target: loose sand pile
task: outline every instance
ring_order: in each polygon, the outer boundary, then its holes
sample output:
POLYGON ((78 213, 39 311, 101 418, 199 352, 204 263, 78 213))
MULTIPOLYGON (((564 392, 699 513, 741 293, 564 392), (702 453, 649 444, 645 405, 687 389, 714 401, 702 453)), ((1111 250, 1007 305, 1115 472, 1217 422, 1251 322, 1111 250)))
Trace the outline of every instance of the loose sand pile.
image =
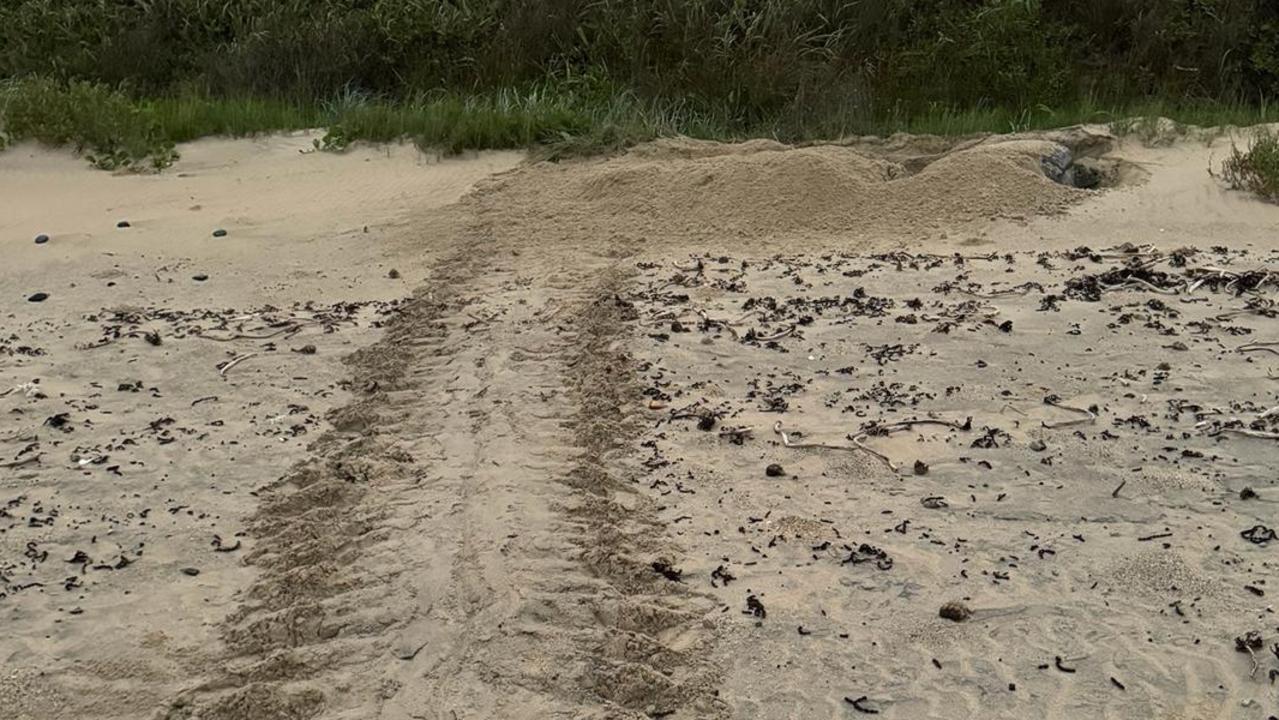
POLYGON ((567 225, 587 235, 604 233, 634 238, 761 239, 797 240, 833 237, 887 239, 932 237, 961 228, 982 227, 994 220, 1058 213, 1090 195, 1048 178, 1044 165, 1071 159, 1068 146, 1048 140, 1000 140, 939 153, 917 171, 853 147, 827 146, 792 148, 764 140, 730 146, 689 140, 669 140, 642 146, 618 158, 533 167, 493 189, 502 200, 492 209, 524 230, 554 223, 557 236, 567 225))

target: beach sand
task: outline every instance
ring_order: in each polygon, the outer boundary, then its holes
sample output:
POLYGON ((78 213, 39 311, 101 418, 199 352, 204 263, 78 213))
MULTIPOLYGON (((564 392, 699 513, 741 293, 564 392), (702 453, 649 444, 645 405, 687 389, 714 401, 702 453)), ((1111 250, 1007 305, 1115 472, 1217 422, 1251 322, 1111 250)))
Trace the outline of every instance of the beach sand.
POLYGON ((886 718, 1264 718, 1275 711, 1274 526, 1279 415, 1271 361, 1277 208, 1223 188, 1206 170, 1228 149, 1228 134, 1195 134, 1153 144, 1090 127, 1030 135, 954 140, 902 137, 806 147, 662 140, 617 156, 549 164, 505 152, 442 160, 402 147, 308 154, 309 136, 196 143, 163 175, 109 176, 67 155, 23 146, 0 155, 0 237, 6 243, 0 381, 6 424, 0 473, 0 611, 5 619, 0 699, 19 718, 841 718, 876 712, 886 718), (1053 181, 1086 165, 1105 179, 1096 190, 1053 181), (1253 630, 1263 641, 1251 654, 1234 640, 1253 630))

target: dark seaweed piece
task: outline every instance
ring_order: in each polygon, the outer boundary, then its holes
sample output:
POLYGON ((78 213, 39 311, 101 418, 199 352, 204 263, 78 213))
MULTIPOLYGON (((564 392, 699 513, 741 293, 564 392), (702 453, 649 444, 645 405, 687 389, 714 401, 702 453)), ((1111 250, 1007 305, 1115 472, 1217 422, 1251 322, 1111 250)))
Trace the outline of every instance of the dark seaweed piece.
POLYGON ((1247 652, 1261 649, 1264 644, 1263 636, 1260 631, 1252 630, 1246 632, 1244 636, 1236 637, 1235 640, 1236 650, 1239 652, 1247 652))
POLYGON ((721 563, 711 574, 711 583, 713 587, 726 586, 737 578, 721 563), (716 584, 717 579, 720 584, 716 584))
POLYGON ((874 561, 878 569, 886 571, 892 568, 893 560, 885 551, 869 544, 863 543, 856 549, 845 548, 850 550, 850 555, 841 561, 841 565, 851 564, 856 565, 874 561))
POLYGON ((674 582, 682 582, 682 570, 673 567, 668 563, 661 561, 654 561, 651 565, 653 570, 667 579, 674 582))
POLYGON ((864 695, 854 699, 846 697, 843 699, 852 706, 857 711, 864 714, 880 714, 879 710, 865 706, 864 703, 868 702, 868 697, 864 695))
POLYGON ((1262 525, 1257 525, 1240 533, 1243 538, 1254 544, 1263 545, 1276 538, 1276 534, 1274 530, 1262 525))

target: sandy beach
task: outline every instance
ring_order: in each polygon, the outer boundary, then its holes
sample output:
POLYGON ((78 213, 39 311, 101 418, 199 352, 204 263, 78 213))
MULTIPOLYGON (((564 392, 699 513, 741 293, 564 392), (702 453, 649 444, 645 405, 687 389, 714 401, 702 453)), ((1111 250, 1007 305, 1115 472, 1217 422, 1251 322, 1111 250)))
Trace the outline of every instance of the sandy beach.
POLYGON ((0 237, 8 264, 1 274, 0 407, 0 708, 18 720, 157 718, 165 720, 567 718, 1258 718, 1278 714, 1279 626, 1274 614, 1279 403, 1275 333, 1279 208, 1226 189, 1207 171, 1226 153, 1232 133, 1193 133, 1154 143, 1091 126, 1023 136, 863 139, 805 147, 662 140, 613 156, 547 164, 510 151, 438 158, 405 145, 312 153, 312 135, 194 142, 161 174, 106 174, 67 154, 24 144, 0 153, 0 237))

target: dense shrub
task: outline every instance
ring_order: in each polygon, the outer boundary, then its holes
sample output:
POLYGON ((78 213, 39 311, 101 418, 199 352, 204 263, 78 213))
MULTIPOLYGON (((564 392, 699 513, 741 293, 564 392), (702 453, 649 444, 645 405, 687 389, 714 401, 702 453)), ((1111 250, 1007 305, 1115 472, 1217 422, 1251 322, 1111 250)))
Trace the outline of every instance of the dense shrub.
POLYGON ((816 0, 231 0, 10 0, 0 5, 0 78, 36 74, 122 85, 139 95, 192 86, 218 94, 268 94, 300 100, 326 99, 346 89, 402 97, 442 88, 469 91, 589 74, 649 96, 681 97, 732 107, 743 121, 788 107, 821 107, 834 92, 884 110, 908 106, 1054 103, 1088 96, 1106 100, 1151 97, 1249 101, 1279 92, 1279 3, 1260 0, 816 0))

